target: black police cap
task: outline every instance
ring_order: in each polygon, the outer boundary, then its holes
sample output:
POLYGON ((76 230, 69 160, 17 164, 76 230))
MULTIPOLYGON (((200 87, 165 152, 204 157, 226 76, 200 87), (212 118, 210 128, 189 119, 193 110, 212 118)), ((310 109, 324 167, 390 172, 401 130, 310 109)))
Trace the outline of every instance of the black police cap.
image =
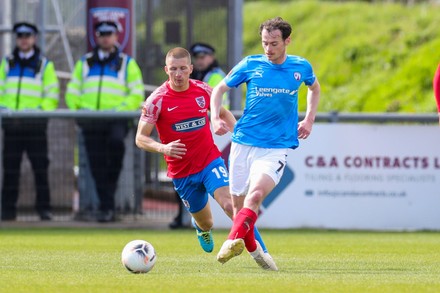
POLYGON ((103 33, 114 33, 118 32, 118 27, 116 23, 112 21, 100 21, 95 25, 95 29, 96 33, 100 34, 103 33))
POLYGON ((197 56, 201 54, 206 54, 211 55, 215 53, 215 49, 210 45, 205 43, 196 43, 191 46, 190 50, 189 50, 192 56, 197 56))
POLYGON ((19 22, 15 24, 14 23, 13 30, 15 34, 30 34, 34 35, 38 34, 38 28, 33 24, 26 22, 19 22))

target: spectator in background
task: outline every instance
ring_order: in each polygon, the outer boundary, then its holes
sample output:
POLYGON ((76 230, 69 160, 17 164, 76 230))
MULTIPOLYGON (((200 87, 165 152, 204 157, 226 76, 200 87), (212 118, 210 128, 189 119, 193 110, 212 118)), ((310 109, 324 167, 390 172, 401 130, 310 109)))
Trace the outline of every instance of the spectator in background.
MULTIPOLYGON (((190 78, 205 82, 206 83, 213 88, 225 77, 225 73, 219 66, 218 62, 215 57, 215 49, 211 45, 204 43, 195 43, 190 47, 189 51, 192 55, 193 71, 190 76, 190 78)), ((182 228, 186 226, 183 222, 182 218, 183 218, 184 207, 180 198, 180 197, 176 191, 176 198, 179 205, 178 214, 170 224, 169 227, 172 229, 182 228)), ((226 93, 223 97, 223 105, 225 109, 229 109, 229 103, 228 94, 226 93)))
MULTIPOLYGON (((111 21, 101 21, 95 27, 97 38, 97 46, 76 63, 72 78, 67 87, 66 102, 70 110, 117 111, 131 111, 138 110, 144 98, 144 92, 141 72, 139 67, 134 59, 120 51, 117 45, 118 35, 118 27, 116 23, 111 21)), ((98 221, 103 222, 115 221, 115 194, 119 176, 122 166, 125 149, 124 140, 128 132, 129 121, 125 119, 107 119, 105 120, 83 121, 78 122, 83 134, 86 148, 100 203, 98 221)))
MULTIPOLYGON (((57 108, 59 100, 59 86, 53 63, 43 56, 40 50, 36 45, 38 30, 34 24, 24 22, 14 24, 13 30, 16 36, 16 46, 12 54, 2 59, 0 67, 0 107, 13 111, 32 110, 50 111, 57 108)), ((3 152, 3 166, 2 211, 1 216, 2 220, 15 220, 17 215, 17 202, 18 198, 20 169, 23 152, 26 152, 31 163, 34 172, 36 189, 36 209, 41 220, 51 220, 50 191, 48 181, 48 171, 49 161, 47 153, 48 149, 46 133, 47 127, 47 119, 43 118, 22 119, 18 118, 5 120, 2 124, 4 137, 3 152)))
POLYGON ((436 72, 434 77, 433 84, 434 94, 436 99, 438 112, 439 122, 439 126, 440 124, 440 64, 439 64, 436 72))

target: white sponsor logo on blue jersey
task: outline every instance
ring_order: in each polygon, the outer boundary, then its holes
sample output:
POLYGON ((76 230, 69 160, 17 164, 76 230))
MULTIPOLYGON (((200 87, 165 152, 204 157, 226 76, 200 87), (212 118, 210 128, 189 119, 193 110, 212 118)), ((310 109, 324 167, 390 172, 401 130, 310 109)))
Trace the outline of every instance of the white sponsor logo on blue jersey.
POLYGON ((255 90, 256 96, 265 97, 272 97, 277 94, 285 94, 294 95, 299 90, 293 90, 282 88, 269 88, 259 87, 255 87, 255 90))

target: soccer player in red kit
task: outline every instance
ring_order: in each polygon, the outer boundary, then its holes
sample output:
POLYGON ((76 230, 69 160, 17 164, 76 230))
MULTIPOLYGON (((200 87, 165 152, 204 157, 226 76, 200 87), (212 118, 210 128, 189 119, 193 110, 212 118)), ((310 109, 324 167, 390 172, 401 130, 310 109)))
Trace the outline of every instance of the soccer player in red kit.
MULTIPOLYGON (((189 79, 189 75, 192 71, 191 56, 186 49, 178 47, 170 50, 166 57, 165 71, 170 79, 164 83, 148 97, 143 107, 136 137, 136 143, 139 148, 151 152, 163 153, 168 166, 168 174, 188 211, 192 214, 193 225, 195 226, 200 244, 206 252, 211 252, 213 248, 213 241, 211 233, 213 222, 211 211, 208 200, 208 193, 212 195, 228 216, 232 217, 233 212, 232 203, 229 191, 229 177, 221 153, 214 143, 209 123, 208 112, 210 105, 211 88, 207 84, 200 81, 189 79), (155 125, 159 135, 161 143, 150 137, 155 125)), ((220 117, 232 130, 236 121, 231 112, 222 108, 220 117)))
MULTIPOLYGON (((174 48, 167 53, 165 71, 170 78, 149 96, 144 105, 136 137, 136 143, 138 147, 147 151, 163 153, 168 165, 168 176, 172 178, 175 188, 187 209, 192 215, 192 222, 197 232, 198 240, 204 251, 212 252, 214 245, 211 233, 213 223, 212 216, 208 200, 208 194, 214 197, 229 217, 233 217, 232 200, 229 191, 229 176, 220 152, 214 143, 207 113, 210 108, 210 101, 211 89, 206 83, 188 78, 192 70, 191 57, 188 51, 183 48, 174 48), (161 143, 151 138, 151 133, 156 125, 161 143)), ((233 129, 236 121, 231 112, 221 107, 219 117, 229 129, 233 129)), ((251 254, 256 263, 263 269, 269 269, 267 261, 268 252, 262 249, 258 254, 251 254)), ((258 229, 254 226, 254 232, 261 247, 265 246, 258 229)), ((276 266, 272 260, 272 268, 276 266)))
POLYGON ((439 126, 440 124, 440 63, 435 74, 433 82, 433 87, 436 100, 437 104, 439 121, 439 126))

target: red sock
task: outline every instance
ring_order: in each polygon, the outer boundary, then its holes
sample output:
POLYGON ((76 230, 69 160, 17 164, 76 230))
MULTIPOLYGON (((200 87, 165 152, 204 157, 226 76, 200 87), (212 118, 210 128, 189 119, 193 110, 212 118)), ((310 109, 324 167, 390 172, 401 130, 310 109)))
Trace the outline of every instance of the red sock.
MULTIPOLYGON (((246 234, 248 234, 248 232, 252 231, 251 237, 254 238, 253 234, 254 226, 258 216, 255 212, 248 208, 242 208, 237 214, 234 220, 228 239, 235 239, 240 238, 245 239, 246 234)), ((255 238, 254 241, 255 243, 255 238)))
POLYGON ((252 225, 252 229, 246 234, 244 239, 246 250, 247 248, 248 252, 254 252, 257 248, 256 240, 254 234, 254 225, 252 225))

